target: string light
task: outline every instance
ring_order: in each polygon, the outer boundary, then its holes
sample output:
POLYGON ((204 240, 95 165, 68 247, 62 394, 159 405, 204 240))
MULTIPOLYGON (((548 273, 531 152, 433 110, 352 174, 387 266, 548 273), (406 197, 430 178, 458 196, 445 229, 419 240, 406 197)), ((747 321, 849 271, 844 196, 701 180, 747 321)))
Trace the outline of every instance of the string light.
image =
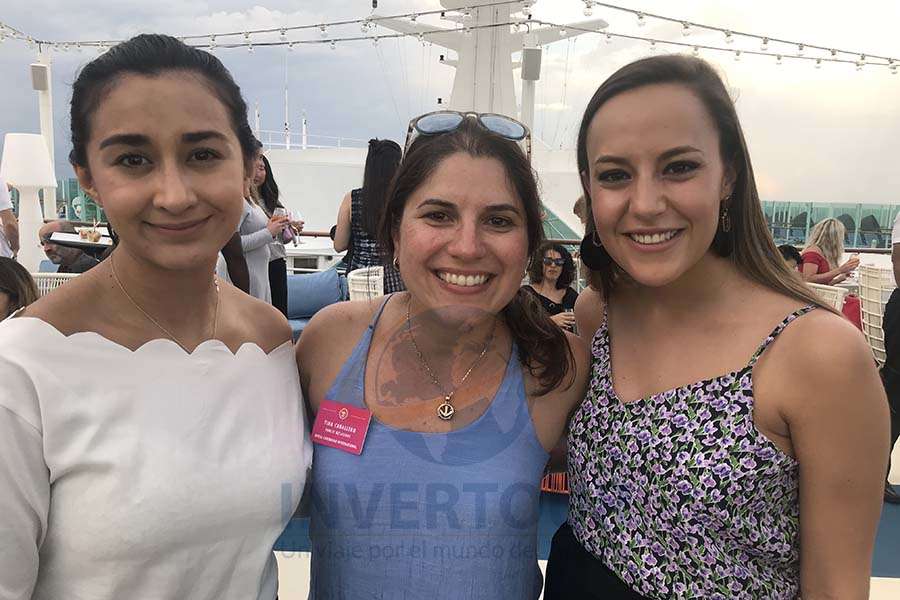
POLYGON ((639 27, 643 27, 645 25, 645 21, 644 14, 640 12, 638 12, 636 16, 637 16, 637 23, 639 27))
POLYGON ((651 53, 655 53, 656 49, 657 49, 655 40, 654 42, 652 39, 649 44, 649 52, 651 53))
POLYGON ((280 31, 280 38, 283 40, 287 39, 286 38, 286 29, 282 28, 280 31))
POLYGON ((320 34, 322 37, 326 37, 328 32, 326 25, 322 24, 320 27, 320 34))
POLYGON ((769 40, 766 36, 762 40, 761 45, 760 47, 761 51, 765 52, 768 50, 768 46, 769 40))
POLYGON ((698 46, 694 46, 692 51, 692 55, 695 57, 699 57, 700 53, 700 50, 698 46))
POLYGON ((335 50, 336 48, 336 42, 333 40, 331 40, 330 44, 330 48, 331 50, 335 50))
POLYGON ((417 21, 418 15, 414 13, 410 16, 410 20, 413 24, 414 23, 417 21))
POLYGON ((247 47, 248 53, 253 53, 254 51, 254 47, 252 43, 250 44, 248 44, 247 47))
POLYGON ((682 23, 682 34, 685 38, 691 34, 691 26, 689 22, 686 21, 682 23))
POLYGON ((817 69, 821 69, 822 61, 820 58, 817 58, 815 62, 815 68, 817 69))
POLYGON ((214 51, 217 45, 216 37, 217 36, 214 35, 210 36, 209 49, 214 51))
POLYGON ((289 52, 293 52, 294 48, 294 43, 292 40, 290 43, 289 41, 287 48, 289 52))
POLYGON ((741 58, 741 52, 740 50, 736 50, 734 54, 734 58, 735 62, 740 62, 741 58))
POLYGON ((725 43, 730 44, 732 44, 734 40, 731 31, 726 30, 725 33, 725 43))
POLYGON ((801 43, 802 44, 798 44, 797 50, 798 54, 798 56, 804 56, 805 52, 805 45, 801 43))
POLYGON ((605 40, 606 44, 611 44, 612 42, 612 36, 608 33, 606 33, 605 36, 605 40))
POLYGON ((561 37, 565 37, 567 35, 567 31, 564 27, 559 29, 559 34, 561 37))
POLYGON ((780 66, 781 64, 782 66, 782 55, 778 54, 777 56, 776 54, 776 64, 780 66))
POLYGON ((585 17, 591 17, 593 14, 593 3, 590 1, 585 1, 585 7, 583 13, 585 17))

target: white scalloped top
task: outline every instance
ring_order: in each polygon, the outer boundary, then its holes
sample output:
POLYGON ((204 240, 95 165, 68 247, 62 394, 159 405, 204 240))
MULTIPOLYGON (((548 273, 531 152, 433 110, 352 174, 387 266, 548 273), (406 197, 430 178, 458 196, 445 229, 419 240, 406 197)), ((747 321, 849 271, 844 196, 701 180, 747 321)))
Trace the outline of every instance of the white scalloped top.
POLYGON ((275 598, 277 579, 271 548, 298 503, 312 455, 292 347, 289 341, 266 354, 256 343, 245 343, 233 354, 221 340, 205 341, 189 354, 170 339, 153 339, 134 351, 91 331, 66 336, 41 319, 20 316, 0 323, 0 506, 4 507, 4 522, 13 526, 0 559, 0 581, 14 589, 34 589, 33 598, 89 597, 93 599, 186 597, 247 598, 275 598))

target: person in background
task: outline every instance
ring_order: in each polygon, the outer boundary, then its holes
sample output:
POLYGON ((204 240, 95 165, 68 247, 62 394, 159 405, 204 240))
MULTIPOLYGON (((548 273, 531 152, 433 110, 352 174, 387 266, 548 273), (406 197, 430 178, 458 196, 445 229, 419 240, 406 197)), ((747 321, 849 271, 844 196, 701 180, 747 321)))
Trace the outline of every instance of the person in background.
POLYGON ((9 186, 0 178, 0 257, 16 258, 19 248, 19 233, 18 222, 13 210, 9 186))
POLYGON ((144 34, 116 45, 82 67, 72 87, 70 160, 82 188, 101 206, 119 238, 115 250, 100 265, 45 295, 0 326, 0 597, 19 599, 228 598, 276 600, 278 581, 273 546, 298 504, 311 454, 288 321, 277 310, 214 278, 215 258, 237 227, 256 152, 241 91, 218 58, 169 36, 144 34))
POLYGON ((523 287, 534 294, 555 323, 561 327, 574 332, 575 326, 574 306, 579 294, 570 286, 574 280, 576 273, 575 265, 572 256, 562 244, 546 243, 539 248, 530 261, 528 267, 529 284, 523 287))
POLYGON ((548 455, 563 433, 568 415, 582 399, 587 375, 587 352, 573 335, 558 328, 520 282, 528 260, 542 242, 538 188, 527 157, 515 141, 528 134, 523 124, 490 114, 492 130, 471 115, 447 112, 422 116, 411 123, 412 138, 392 187, 378 239, 399 265, 409 292, 392 293, 379 301, 342 302, 325 308, 313 317, 297 344, 297 361, 307 398, 314 414, 347 404, 373 415, 360 455, 318 444, 311 479, 311 599, 340 598, 536 600, 541 590, 536 541, 540 481, 548 455), (378 551, 342 552, 355 546, 378 551), (365 516, 356 507, 367 507, 365 516))
POLYGON ((589 219, 589 215, 587 211, 586 203, 584 195, 581 195, 576 201, 573 207, 573 213, 578 217, 583 229, 587 227, 587 224, 589 219))
MULTIPOLYGON (((810 232, 804 249, 801 254, 800 272, 803 279, 811 283, 827 285, 835 285, 844 281, 859 264, 859 255, 853 255, 845 262, 839 265, 844 253, 845 227, 837 218, 826 218, 815 225, 810 232)), ((858 328, 862 330, 860 298, 854 294, 849 294, 845 297, 842 313, 858 328)))
POLYGON ((801 254, 797 248, 790 244, 784 244, 777 247, 780 254, 785 262, 791 270, 797 270, 802 260, 801 254))
POLYGON ((269 161, 261 152, 257 159, 252 182, 254 186, 259 204, 270 220, 277 217, 282 219, 287 218, 289 225, 283 228, 281 234, 275 236, 269 244, 270 257, 268 266, 272 303, 282 314, 287 315, 287 275, 285 242, 290 241, 303 227, 303 221, 290 221, 288 213, 279 199, 279 189, 274 177, 269 161))
POLYGON ((12 258, 6 257, 0 257, 0 322, 16 311, 31 304, 39 299, 39 293, 35 283, 29 272, 12 258))
POLYGON ((99 260, 79 249, 53 243, 50 236, 55 232, 76 234, 77 230, 71 222, 64 220, 55 220, 44 224, 39 230, 39 239, 45 254, 49 260, 58 266, 57 273, 84 273, 99 264, 99 260))
POLYGON ((849 275, 859 264, 858 256, 852 256, 845 262, 840 262, 844 253, 844 247, 845 227, 837 218, 826 218, 812 227, 801 255, 800 271, 804 279, 809 282, 826 285, 834 285, 845 280, 849 275))
MULTIPOLYGON (((888 472, 890 471, 890 454, 900 435, 900 289, 895 287, 885 307, 882 322, 886 358, 880 372, 889 403, 891 421, 888 472)), ((891 255, 895 284, 900 281, 900 211, 893 223, 891 255)), ((886 480, 885 487, 885 501, 896 504, 900 504, 900 496, 886 480)))
POLYGON ((591 347, 593 361, 589 393, 569 422, 568 461, 570 491, 568 522, 555 534, 547 568, 546 600, 676 598, 867 598, 885 472, 888 423, 886 402, 870 350, 861 333, 836 314, 779 259, 759 201, 749 154, 732 99, 716 70, 705 61, 684 54, 645 58, 622 67, 601 84, 587 104, 577 139, 577 166, 593 218, 582 244, 582 257, 602 281, 602 302, 577 305, 602 320, 591 347))
POLYGON ((400 147, 395 141, 384 139, 371 139, 369 143, 362 186, 346 194, 339 209, 334 238, 334 249, 339 252, 346 251, 351 255, 348 263, 348 272, 360 268, 382 265, 384 269, 384 292, 389 293, 405 289, 400 273, 394 265, 384 259, 383 252, 377 241, 377 230, 387 199, 388 190, 401 159, 402 152, 400 147))

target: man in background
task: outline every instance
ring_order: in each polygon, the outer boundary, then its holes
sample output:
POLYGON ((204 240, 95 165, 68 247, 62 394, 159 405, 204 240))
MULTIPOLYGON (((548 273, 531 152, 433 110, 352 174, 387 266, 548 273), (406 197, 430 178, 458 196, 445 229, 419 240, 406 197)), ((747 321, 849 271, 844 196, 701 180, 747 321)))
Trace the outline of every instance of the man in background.
MULTIPOLYGON (((881 376, 889 402, 891 423, 890 453, 900 434, 900 289, 895 288, 885 308, 882 323, 886 356, 885 363, 881 369, 881 376)), ((900 282, 900 212, 893 223, 892 238, 892 262, 895 282, 900 282)), ((893 503, 900 503, 900 497, 886 481, 885 492, 885 501, 893 503)))
POLYGON ((18 222, 13 210, 12 202, 10 197, 9 188, 3 180, 0 180, 0 256, 12 258, 15 258, 19 250, 19 233, 18 222))
POLYGON ((57 273, 83 273, 100 263, 97 259, 76 248, 72 248, 53 243, 50 236, 56 232, 73 234, 78 233, 70 221, 57 220, 44 224, 39 231, 40 243, 48 259, 59 267, 57 273))

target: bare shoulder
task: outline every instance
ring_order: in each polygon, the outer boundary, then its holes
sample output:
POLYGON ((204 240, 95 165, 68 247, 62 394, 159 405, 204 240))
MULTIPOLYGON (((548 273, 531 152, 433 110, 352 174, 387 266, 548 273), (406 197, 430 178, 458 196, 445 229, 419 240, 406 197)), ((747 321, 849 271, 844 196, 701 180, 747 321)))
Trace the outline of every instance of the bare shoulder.
POLYGON ((255 343, 266 352, 270 352, 292 338, 292 331, 284 315, 271 305, 265 302, 248 295, 230 284, 220 281, 219 285, 222 298, 232 307, 230 311, 231 316, 229 325, 232 330, 244 340, 255 343))
POLYGON ((349 301, 334 303, 317 312, 306 326, 298 342, 296 350, 298 361, 301 365, 317 356, 334 356, 343 354, 340 350, 345 347, 351 347, 369 324, 380 306, 380 301, 349 301))
POLYGON ((588 286, 579 294, 574 307, 579 336, 583 342, 590 342, 596 332, 601 326, 603 318, 605 303, 603 293, 588 286))
POLYGON ((781 334, 778 339, 766 353, 762 370, 769 375, 769 384, 759 381, 769 389, 779 391, 780 407, 789 421, 792 413, 820 410, 826 405, 854 403, 861 407, 868 402, 876 402, 884 398, 872 351, 859 330, 843 317, 822 309, 816 309, 792 322, 781 334))
POLYGON ((108 294, 108 282, 104 280, 110 276, 99 266, 86 273, 73 278, 28 306, 20 315, 37 318, 48 323, 65 335, 69 335, 76 332, 96 329, 92 321, 96 315, 103 313, 102 307, 108 294), (92 306, 94 310, 81 310, 74 307, 92 306))

